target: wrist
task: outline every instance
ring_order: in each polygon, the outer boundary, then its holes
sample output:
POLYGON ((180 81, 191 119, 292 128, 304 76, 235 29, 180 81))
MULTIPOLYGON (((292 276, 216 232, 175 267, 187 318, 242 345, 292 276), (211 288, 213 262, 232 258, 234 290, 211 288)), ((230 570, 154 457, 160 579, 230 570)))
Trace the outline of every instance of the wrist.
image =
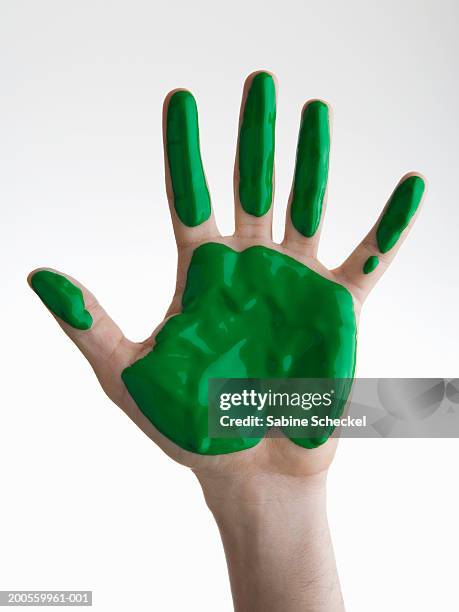
POLYGON ((294 612, 298 610, 320 612, 340 612, 344 610, 335 564, 326 515, 326 472, 301 478, 283 475, 263 474, 226 477, 198 475, 208 505, 215 518, 221 534, 227 560, 235 608, 237 612, 275 611, 294 612))
POLYGON ((299 477, 281 474, 263 473, 234 475, 196 474, 201 485, 207 505, 218 522, 232 521, 234 511, 244 511, 254 520, 260 519, 261 515, 273 512, 284 507, 293 508, 300 513, 306 513, 314 508, 325 507, 327 471, 317 474, 299 477))

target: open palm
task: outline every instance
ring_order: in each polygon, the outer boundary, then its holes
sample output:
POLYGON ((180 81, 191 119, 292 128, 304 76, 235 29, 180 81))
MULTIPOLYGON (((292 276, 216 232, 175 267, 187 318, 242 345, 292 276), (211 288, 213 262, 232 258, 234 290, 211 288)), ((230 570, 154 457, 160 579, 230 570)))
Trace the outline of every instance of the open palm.
POLYGON ((236 229, 233 236, 222 237, 216 228, 200 154, 196 104, 190 92, 178 89, 167 96, 164 106, 164 137, 167 193, 178 247, 177 287, 165 319, 144 343, 129 342, 92 295, 74 279, 43 269, 32 272, 28 280, 64 329, 89 360, 107 395, 173 458, 196 469, 218 471, 244 465, 247 470, 260 468, 273 472, 308 473, 325 468, 333 454, 334 442, 307 452, 299 446, 316 447, 312 440, 264 439, 217 439, 207 436, 207 385, 209 378, 350 378, 354 375, 358 316, 364 299, 393 258, 416 215, 424 190, 424 180, 414 173, 403 176, 375 226, 343 264, 335 270, 327 270, 316 257, 326 198, 330 133, 328 105, 315 99, 303 107, 293 185, 287 209, 285 237, 281 245, 272 241, 272 204, 274 188, 274 156, 276 97, 274 78, 268 73, 259 72, 249 76, 244 86, 235 172, 236 229))

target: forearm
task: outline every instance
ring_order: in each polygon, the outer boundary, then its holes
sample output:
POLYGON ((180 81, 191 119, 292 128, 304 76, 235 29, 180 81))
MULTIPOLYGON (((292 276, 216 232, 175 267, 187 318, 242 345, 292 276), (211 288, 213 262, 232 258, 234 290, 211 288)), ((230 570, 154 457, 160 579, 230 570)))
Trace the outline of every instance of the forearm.
POLYGON ((344 608, 326 515, 326 500, 325 477, 320 475, 307 480, 282 476, 274 483, 272 477, 266 482, 260 482, 259 478, 237 483, 227 483, 218 491, 219 485, 202 482, 206 499, 219 527, 225 551, 236 612, 342 612, 344 608))

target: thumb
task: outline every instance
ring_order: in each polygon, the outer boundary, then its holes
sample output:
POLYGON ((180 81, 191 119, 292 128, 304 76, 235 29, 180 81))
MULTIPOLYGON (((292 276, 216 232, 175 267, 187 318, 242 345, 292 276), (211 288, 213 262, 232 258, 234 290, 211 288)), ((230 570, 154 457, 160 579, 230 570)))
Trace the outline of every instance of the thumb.
POLYGON ((132 359, 132 355, 138 350, 138 345, 126 339, 121 330, 99 304, 93 294, 73 278, 50 269, 42 269, 32 271, 28 277, 28 283, 52 314, 63 330, 77 346, 89 361, 101 383, 107 392, 114 374, 120 374, 132 359))

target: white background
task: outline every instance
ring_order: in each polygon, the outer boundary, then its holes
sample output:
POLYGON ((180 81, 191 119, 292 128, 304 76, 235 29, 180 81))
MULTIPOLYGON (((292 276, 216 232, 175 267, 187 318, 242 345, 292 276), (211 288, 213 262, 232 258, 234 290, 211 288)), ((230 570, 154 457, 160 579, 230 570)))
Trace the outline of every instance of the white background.
MULTIPOLYGON (((216 529, 192 474, 169 460, 103 395, 91 370, 26 284, 26 273, 37 266, 55 267, 86 283, 131 339, 142 340, 162 318, 173 290, 176 257, 163 185, 161 103, 169 88, 188 87, 195 93, 200 111, 203 156, 221 231, 232 230, 232 171, 240 96, 244 76, 255 69, 270 69, 278 76, 276 234, 279 238, 292 174, 300 108, 308 97, 322 97, 334 107, 334 132, 327 217, 320 254, 323 262, 335 267, 368 230, 401 174, 416 169, 428 176, 430 187, 423 213, 395 263, 367 301, 361 320, 358 376, 458 376, 457 323, 459 246, 458 241, 458 4, 452 0, 314 2, 272 1, 193 2, 0 0, 1 123, 0 152, 2 295, 0 450, 0 589, 93 589, 96 611, 199 610, 203 612, 232 610, 224 558, 216 529)), ((459 547, 457 480, 459 449, 458 440, 361 441, 343 440, 329 477, 329 515, 347 609, 359 612, 457 610, 457 551, 459 547)))

